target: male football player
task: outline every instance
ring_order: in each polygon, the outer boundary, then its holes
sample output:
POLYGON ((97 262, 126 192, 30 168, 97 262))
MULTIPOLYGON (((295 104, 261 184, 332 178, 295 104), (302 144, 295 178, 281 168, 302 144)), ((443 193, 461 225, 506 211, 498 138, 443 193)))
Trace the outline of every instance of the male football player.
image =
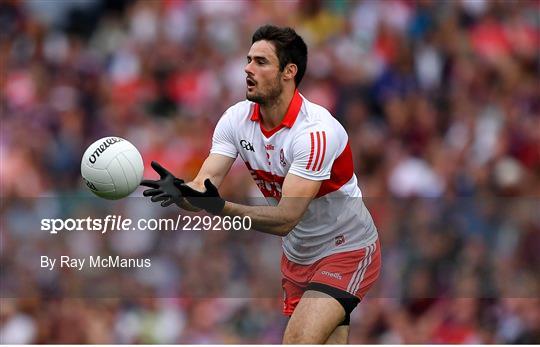
POLYGON ((245 69, 246 77, 246 100, 233 105, 222 116, 215 129, 210 153, 194 179, 187 183, 175 177, 156 162, 151 164, 161 177, 158 181, 145 180, 141 184, 152 188, 145 190, 144 195, 165 206, 175 203, 185 209, 199 208, 216 215, 250 217, 256 230, 282 237, 283 251, 281 270, 284 295, 284 314, 291 316, 282 339, 284 343, 347 343, 350 314, 379 276, 381 258, 377 232, 370 215, 362 201, 346 132, 339 122, 324 108, 307 100, 297 91, 307 66, 307 48, 302 38, 292 29, 268 25, 259 28, 253 35, 245 69), (270 201, 269 206, 248 206, 226 201, 219 196, 218 188, 238 155, 242 158, 264 196, 270 201))

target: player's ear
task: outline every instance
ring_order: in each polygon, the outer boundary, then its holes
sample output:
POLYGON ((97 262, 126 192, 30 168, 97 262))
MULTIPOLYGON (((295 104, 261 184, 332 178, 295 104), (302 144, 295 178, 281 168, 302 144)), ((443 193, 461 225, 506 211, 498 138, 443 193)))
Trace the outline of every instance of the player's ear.
POLYGON ((284 69, 283 76, 285 80, 289 80, 294 79, 295 75, 296 76, 298 69, 297 65, 292 63, 290 63, 286 65, 284 69))

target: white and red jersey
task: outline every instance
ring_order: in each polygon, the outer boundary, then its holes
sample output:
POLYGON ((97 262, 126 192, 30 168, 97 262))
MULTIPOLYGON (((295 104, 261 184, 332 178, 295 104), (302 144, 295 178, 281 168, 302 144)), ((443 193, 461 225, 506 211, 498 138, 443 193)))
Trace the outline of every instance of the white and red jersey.
POLYGON ((301 264, 310 264, 330 254, 355 250, 368 246, 377 240, 377 232, 370 215, 362 201, 361 194, 353 168, 352 154, 349 146, 347 133, 340 123, 324 108, 308 101, 296 90, 285 116, 279 126, 271 130, 265 130, 260 122, 259 105, 246 100, 238 103, 227 110, 221 118, 215 128, 211 153, 223 155, 234 158, 240 155, 261 191, 271 205, 276 205, 281 197, 281 188, 286 175, 293 174, 307 179, 323 181, 318 194, 311 202, 302 219, 288 235, 282 238, 284 253, 289 260, 301 264))

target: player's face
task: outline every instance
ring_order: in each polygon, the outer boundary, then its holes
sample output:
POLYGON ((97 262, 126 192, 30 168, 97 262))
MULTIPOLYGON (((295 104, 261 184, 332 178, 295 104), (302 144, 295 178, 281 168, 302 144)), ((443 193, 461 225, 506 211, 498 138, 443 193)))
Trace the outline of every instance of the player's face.
POLYGON ((245 68, 247 89, 246 92, 246 99, 264 105, 270 103, 281 95, 283 89, 281 79, 283 74, 279 69, 279 61, 275 51, 274 45, 268 41, 262 40, 254 43, 251 47, 247 57, 247 64, 245 68))

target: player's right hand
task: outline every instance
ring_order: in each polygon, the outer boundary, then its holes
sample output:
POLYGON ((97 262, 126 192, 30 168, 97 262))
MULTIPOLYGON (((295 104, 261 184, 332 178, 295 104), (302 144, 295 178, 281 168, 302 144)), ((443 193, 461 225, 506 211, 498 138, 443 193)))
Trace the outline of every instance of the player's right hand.
POLYGON ((174 203, 180 207, 185 203, 180 190, 174 185, 184 183, 184 180, 176 178, 176 177, 158 163, 152 160, 151 166, 160 176, 160 180, 144 180, 139 184, 151 188, 143 191, 143 196, 150 196, 152 202, 161 202, 161 206, 166 207, 174 203))

